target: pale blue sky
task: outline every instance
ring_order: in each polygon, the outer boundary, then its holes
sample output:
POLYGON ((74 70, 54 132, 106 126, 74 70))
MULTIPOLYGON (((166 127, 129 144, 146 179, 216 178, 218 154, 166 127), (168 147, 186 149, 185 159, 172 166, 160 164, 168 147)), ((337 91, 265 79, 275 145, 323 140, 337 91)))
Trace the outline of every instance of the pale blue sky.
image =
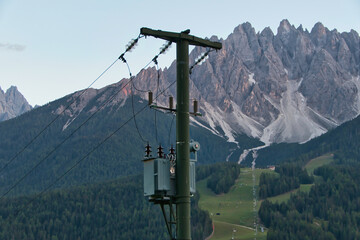
MULTIPOLYGON (((316 22, 321 22, 331 30, 335 28, 340 32, 354 30, 360 33, 360 0, 304 0, 300 1, 282 0, 255 0, 251 1, 233 0, 224 0, 220 1, 202 0, 165 1, 159 0, 148 1, 142 0, 122 1, 114 0, 0 0, 0 87, 4 90, 15 84, 32 105, 41 105, 86 87, 125 50, 125 46, 131 38, 137 37, 141 27, 146 27, 176 32, 191 28, 191 34, 202 37, 210 37, 214 35, 225 38, 241 23, 250 22, 257 32, 268 26, 276 33, 280 20, 287 18, 296 28, 301 24, 310 31, 316 22)), ((138 47, 126 56, 134 75, 157 54, 163 42, 158 39, 149 38, 140 40, 138 47)), ((96 89, 128 77, 127 67, 119 61, 107 75, 95 84, 96 89)), ((175 47, 159 59, 160 67, 168 66, 175 57, 175 47)))

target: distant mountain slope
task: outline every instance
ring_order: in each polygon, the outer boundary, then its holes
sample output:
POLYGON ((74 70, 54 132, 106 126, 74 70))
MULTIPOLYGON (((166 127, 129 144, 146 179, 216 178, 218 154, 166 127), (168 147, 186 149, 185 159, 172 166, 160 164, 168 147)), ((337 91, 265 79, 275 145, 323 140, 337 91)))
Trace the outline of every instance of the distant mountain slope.
POLYGON ((18 90, 16 86, 11 86, 5 93, 0 87, 0 122, 3 121, 13 118, 22 114, 32 109, 32 107, 18 90))
MULTIPOLYGON (((319 137, 315 138, 304 144, 291 143, 291 144, 284 143, 274 144, 264 149, 259 150, 256 162, 256 166, 261 167, 265 167, 270 164, 277 164, 286 161, 292 161, 299 160, 305 162, 315 157, 331 152, 335 153, 335 158, 360 161, 360 116, 347 122, 336 128, 324 134, 319 137)), ((250 164, 252 160, 250 155, 243 164, 250 164)))
MULTIPOLYGON (((360 40, 358 33, 354 31, 341 33, 336 30, 329 30, 320 23, 316 24, 310 32, 300 26, 296 28, 284 19, 277 30, 276 36, 269 27, 257 33, 250 23, 240 24, 226 39, 210 38, 222 42, 223 48, 219 51, 210 53, 209 59, 199 66, 194 67, 191 77, 191 97, 200 100, 201 110, 205 116, 203 123, 216 133, 224 136, 235 143, 234 134, 245 133, 249 136, 260 138, 264 143, 281 142, 304 142, 329 130, 359 115, 360 111, 360 52, 359 48, 360 40)), ((153 89, 156 84, 156 74, 155 69, 148 69, 137 76, 137 84, 142 85, 144 89, 153 89)), ((161 81, 165 86, 175 78, 176 65, 172 64, 168 69, 164 69, 161 74, 161 81)), ((190 64, 205 50, 197 46, 190 54, 190 64)), ((171 87, 170 92, 175 96, 175 89, 171 87)))
MULTIPOLYGON (((0 170, 6 166, 0 173, 1 184, 0 189, 0 197, 22 177, 35 167, 35 171, 31 172, 9 194, 22 194, 42 190, 80 160, 80 164, 55 186, 69 186, 101 181, 129 175, 141 173, 146 141, 142 141, 132 119, 132 98, 124 92, 119 93, 120 84, 115 84, 99 90, 90 89, 86 92, 80 91, 26 113, 17 118, 0 123, 0 170), (31 144, 23 151, 23 149, 40 131, 57 117, 59 118, 48 128, 31 144), (119 128, 121 129, 103 144, 98 145, 119 128), (75 103, 65 110, 71 102, 75 103), (110 102, 111 96, 116 96, 110 102), (15 158, 18 152, 22 152, 15 158), (11 159, 11 163, 7 164, 11 159)), ((173 119, 173 115, 156 112, 156 125, 155 121, 155 111, 150 109, 144 101, 135 95, 134 100, 134 113, 145 107, 145 110, 136 116, 137 125, 143 138, 150 143, 154 155, 156 155, 158 143, 162 145, 166 154, 171 145, 175 145, 175 131, 176 119, 173 119)), ((237 140, 241 143, 241 148, 237 148, 234 143, 229 143, 223 138, 212 134, 209 130, 196 126, 190 126, 190 137, 200 142, 201 148, 198 154, 199 164, 223 161, 228 157, 231 149, 237 149, 237 153, 232 155, 240 154, 243 149, 252 147, 262 144, 258 141, 245 136, 238 136, 237 140)))
MULTIPOLYGON (((224 49, 211 53, 207 62, 195 67, 191 76, 190 97, 198 99, 203 117, 191 118, 191 138, 200 141, 199 163, 208 163, 227 160, 237 161, 243 150, 261 145, 259 139, 265 143, 278 142, 302 142, 319 135, 358 115, 360 107, 360 77, 359 36, 354 30, 349 33, 339 33, 335 30, 330 31, 320 24, 315 25, 311 32, 290 25, 286 19, 280 25, 276 36, 267 28, 260 33, 256 33, 249 23, 240 24, 228 38, 222 41, 224 49)), ((167 87, 175 78, 175 61, 170 67, 160 71, 159 87, 157 86, 158 76, 155 68, 149 68, 140 72, 133 80, 137 88, 126 85, 127 79, 100 89, 90 89, 74 93, 10 120, 0 123, 0 170, 9 160, 13 161, 0 173, 3 183, 0 187, 0 194, 5 191, 41 161, 43 162, 20 183, 11 193, 27 193, 40 190, 80 160, 79 166, 57 185, 66 186, 109 179, 141 172, 144 142, 138 135, 138 129, 145 141, 149 141, 155 154, 159 142, 167 149, 174 143, 175 123, 172 115, 157 112, 155 125, 155 112, 147 108, 136 117, 137 129, 132 119, 134 104, 136 113, 146 104, 147 95, 136 90, 151 90, 156 94, 167 87), (16 153, 20 151, 49 123, 55 118, 59 118, 17 157, 12 160, 16 153), (97 149, 98 144, 129 120, 131 121, 97 149), (65 140, 61 148, 56 147, 65 140)), ((175 95, 175 84, 156 101, 160 104, 166 104, 168 95, 175 95)), ((204 49, 194 48, 190 55, 190 63, 204 49)), ((288 155, 284 153, 278 159, 283 159, 288 155)), ((282 149, 278 152, 285 152, 289 149, 282 149)), ((276 154, 268 158, 273 160, 276 154)))

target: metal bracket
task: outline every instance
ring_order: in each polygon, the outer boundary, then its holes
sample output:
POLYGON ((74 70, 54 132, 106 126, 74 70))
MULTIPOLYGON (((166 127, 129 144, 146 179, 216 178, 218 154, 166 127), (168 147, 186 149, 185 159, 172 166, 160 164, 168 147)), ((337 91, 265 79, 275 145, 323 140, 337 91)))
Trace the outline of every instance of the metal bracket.
POLYGON ((176 216, 173 207, 173 203, 174 201, 172 197, 160 197, 162 198, 150 199, 149 201, 154 203, 155 204, 159 204, 161 208, 165 222, 166 222, 167 229, 170 237, 170 240, 174 240, 176 239, 174 231, 176 228, 173 227, 174 224, 176 227, 176 216), (165 206, 168 205, 169 209, 169 218, 166 214, 165 206))

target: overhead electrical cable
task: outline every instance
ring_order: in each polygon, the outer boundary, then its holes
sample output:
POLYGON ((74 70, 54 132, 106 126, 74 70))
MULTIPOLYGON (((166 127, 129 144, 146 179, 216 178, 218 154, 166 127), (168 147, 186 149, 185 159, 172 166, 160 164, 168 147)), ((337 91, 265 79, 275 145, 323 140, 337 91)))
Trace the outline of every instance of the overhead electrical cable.
POLYGON ((144 37, 140 35, 129 44, 124 52, 99 75, 86 89, 82 91, 80 95, 79 95, 70 102, 53 120, 49 123, 34 137, 18 152, 8 161, 6 163, 0 170, 0 173, 12 162, 22 153, 48 128, 75 102, 84 94, 88 91, 87 90, 105 74, 118 60, 124 57, 125 53, 130 51, 138 42, 139 38, 144 37))
POLYGON ((119 60, 117 59, 97 77, 82 93, 71 101, 53 120, 49 123, 33 138, 18 152, 0 169, 0 173, 14 160, 31 145, 45 130, 49 127, 76 101, 96 82, 99 79, 119 60))
POLYGON ((136 119, 135 115, 134 104, 134 97, 133 88, 134 84, 132 80, 134 79, 131 72, 130 67, 126 59, 125 58, 121 58, 122 62, 124 62, 126 65, 128 69, 129 74, 131 81, 131 87, 130 91, 131 97, 132 110, 133 116, 135 127, 140 138, 143 142, 147 142, 140 132, 136 119))
MULTIPOLYGON (((132 77, 125 85, 116 92, 106 101, 91 115, 62 141, 41 160, 32 168, 24 175, 11 187, 2 195, 1 194, 0 200, 2 199, 9 193, 21 182, 32 172, 43 162, 53 153, 58 149, 69 139, 98 112, 111 101, 115 98, 116 95, 130 83, 133 79, 132 77)), ((75 101, 89 89, 91 85, 95 83, 112 65, 114 65, 117 60, 120 59, 124 58, 124 54, 132 49, 136 44, 140 36, 136 39, 132 40, 128 46, 127 45, 126 51, 105 70, 92 84, 77 97, 75 99, 71 104, 69 104, 67 108, 69 108, 72 104, 75 101)), ((55 121, 66 109, 65 109, 54 119, 51 123, 55 121)), ((40 135, 39 133, 37 137, 40 135)), ((10 163, 9 161, 7 165, 10 163)))
POLYGON ((94 112, 81 124, 70 134, 65 138, 52 150, 43 158, 33 167, 24 175, 11 187, 0 197, 0 201, 2 199, 9 193, 21 182, 32 172, 43 162, 53 153, 58 149, 69 139, 83 126, 91 119, 101 110, 111 101, 115 98, 117 94, 127 86, 132 80, 131 78, 126 84, 117 91, 106 101, 94 112))
MULTIPOLYGON (((153 61, 156 65, 157 69, 157 88, 156 90, 158 94, 159 90, 160 72, 160 71, 157 60, 160 55, 165 53, 169 48, 171 45, 173 43, 169 41, 163 45, 160 49, 160 52, 154 57, 150 63, 147 64, 143 69, 147 67, 153 61)), ((134 93, 132 88, 134 87, 137 91, 143 92, 147 92, 149 91, 140 90, 136 88, 134 83, 132 80, 131 85, 131 92, 132 110, 134 118, 134 123, 137 130, 137 132, 139 136, 143 142, 148 142, 142 135, 139 129, 136 119, 134 111, 134 93)), ((124 57, 120 57, 121 61, 127 65, 128 70, 130 78, 133 78, 130 68, 130 67, 127 61, 124 57)), ((155 113, 155 122, 156 140, 158 143, 157 125, 156 114, 156 110, 155 113)))
POLYGON ((176 115, 174 113, 173 115, 170 126, 169 131, 169 136, 168 140, 169 142, 169 146, 171 143, 171 133, 174 120, 176 115))
MULTIPOLYGON (((47 187, 44 190, 37 194, 31 199, 29 201, 27 204, 16 212, 15 217, 16 218, 19 214, 21 212, 25 209, 37 198, 47 191, 52 187, 64 177, 77 166, 85 159, 89 156, 114 135, 118 132, 135 117, 133 116, 132 116, 115 130, 101 141, 91 150, 81 158, 72 166, 66 171, 61 175, 47 187)), ((177 82, 175 80, 162 92, 157 95, 154 99, 156 99, 161 95, 168 89, 177 82)), ((135 113, 135 116, 139 114, 143 111, 149 106, 147 104, 135 113)))
MULTIPOLYGON (((1 200, 8 194, 19 184, 32 172, 43 162, 53 153, 58 149, 69 139, 84 125, 96 114, 104 107, 115 98, 117 94, 121 91, 130 83, 134 80, 134 76, 133 78, 132 75, 128 64, 127 64, 130 76, 131 76, 130 80, 117 91, 113 94, 110 97, 107 101, 106 101, 81 124, 69 135, 62 141, 52 150, 41 160, 24 175, 13 185, 3 194, 1 195, 0 200, 1 200)), ((118 59, 119 59, 126 63, 126 61, 123 53, 118 59)), ((128 45, 131 46, 135 46, 134 42, 138 42, 135 40, 128 45)), ((136 114, 133 112, 134 113, 133 118, 135 119, 136 114)), ((150 64, 147 64, 143 69, 147 67, 150 64)), ((129 47, 127 47, 126 51, 129 51, 129 47)), ((137 128, 137 123, 136 126, 137 128)))
MULTIPOLYGON (((157 72, 157 83, 156 94, 158 94, 159 90, 160 75, 159 70, 158 63, 156 59, 155 59, 154 63, 156 64, 157 72)), ((157 123, 157 111, 154 111, 154 118, 155 130, 156 142, 159 143, 158 138, 157 123)))

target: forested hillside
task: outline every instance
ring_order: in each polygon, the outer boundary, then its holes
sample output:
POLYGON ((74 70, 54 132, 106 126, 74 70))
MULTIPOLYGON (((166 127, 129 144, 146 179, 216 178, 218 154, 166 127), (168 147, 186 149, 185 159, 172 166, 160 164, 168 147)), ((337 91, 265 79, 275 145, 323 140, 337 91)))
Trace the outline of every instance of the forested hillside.
POLYGON ((360 171, 360 164, 356 163, 351 166, 341 165, 331 165, 321 167, 313 172, 324 179, 323 181, 314 185, 311 189, 309 193, 300 192, 291 196, 290 200, 286 203, 272 203, 266 200, 262 204, 259 211, 259 215, 262 222, 269 228, 267 240, 298 239, 340 239, 347 240, 360 238, 360 171))
POLYGON ((280 203, 273 203, 267 200, 262 202, 259 212, 259 216, 263 224, 269 228, 267 239, 271 240, 300 239, 359 239, 360 217, 360 177, 359 173, 360 165, 360 117, 359 117, 305 144, 278 144, 259 152, 259 158, 260 164, 265 164, 264 158, 268 158, 275 163, 283 163, 276 166, 279 176, 273 175, 263 175, 260 179, 259 197, 264 198, 297 188, 299 183, 309 183, 312 177, 308 178, 304 166, 310 159, 326 153, 334 153, 334 160, 331 164, 322 166, 314 170, 315 182, 308 193, 299 191, 291 195, 290 200, 280 203), (282 176, 287 175, 283 170, 290 166, 299 166, 293 169, 290 179, 282 181, 282 176))
MULTIPOLYGON (((143 195, 142 175, 119 179, 115 181, 86 186, 48 192, 38 197, 30 196, 5 199, 0 202, 0 239, 32 239, 36 240, 73 239, 143 239, 156 240, 169 238, 164 220, 159 206, 149 203, 143 195)), ((197 207, 198 198, 196 194, 192 201, 192 239, 202 240, 212 232, 211 221, 208 214, 197 207)))
MULTIPOLYGON (((38 137, 33 141, 40 131, 58 116, 53 112, 61 106, 66 106, 69 97, 65 97, 14 119, 0 123, 0 178, 2 182, 0 189, 0 194, 4 193, 18 181, 21 177, 26 176, 8 195, 36 192, 42 190, 78 162, 77 166, 55 186, 72 186, 87 183, 92 183, 116 178, 133 174, 139 174, 142 170, 142 159, 144 155, 144 147, 146 143, 141 140, 133 120, 131 99, 128 99, 122 107, 106 107, 91 117, 90 113, 95 113, 93 109, 83 108, 83 113, 76 117, 70 122, 68 116, 61 115, 38 137), (98 145, 119 128, 121 129, 113 135, 104 144, 98 145)), ((156 125, 155 121, 155 111, 146 109, 136 116, 136 122, 142 137, 152 145, 154 152, 156 152, 157 143, 161 143, 167 153, 171 144, 175 144, 175 128, 176 122, 171 114, 156 113, 156 125)), ((234 143, 229 143, 224 139, 214 135, 204 128, 190 126, 190 137, 200 142, 201 150, 198 154, 198 164, 210 163, 224 161, 232 148, 236 147, 234 143)), ((259 145, 259 141, 251 139, 245 136, 238 136, 237 141, 242 144, 239 150, 259 145)), ((135 96, 134 101, 135 112, 146 104, 135 96)), ((89 104, 89 108, 95 105, 89 104)))
POLYGON ((264 199, 268 197, 275 196, 292 190, 300 187, 300 184, 308 184, 313 183, 314 179, 313 176, 309 176, 306 170, 301 168, 303 167, 299 164, 293 163, 287 163, 276 167, 275 172, 278 174, 272 173, 263 173, 260 175, 259 188, 259 198, 264 199))

